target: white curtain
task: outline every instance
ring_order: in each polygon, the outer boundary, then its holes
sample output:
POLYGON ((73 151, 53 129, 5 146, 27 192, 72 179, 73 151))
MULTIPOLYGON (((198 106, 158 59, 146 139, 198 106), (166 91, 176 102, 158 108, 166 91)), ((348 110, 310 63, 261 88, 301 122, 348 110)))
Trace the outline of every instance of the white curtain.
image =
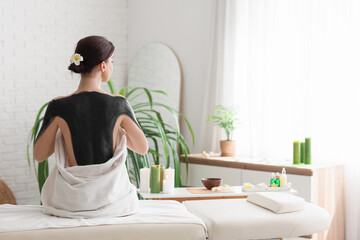
POLYGON ((204 106, 202 114, 202 123, 200 131, 199 145, 201 150, 219 152, 219 141, 220 139, 224 140, 226 136, 222 129, 214 128, 213 122, 206 122, 208 116, 214 114, 215 106, 219 104, 230 106, 233 98, 232 92, 233 82, 235 80, 233 68, 234 64, 235 37, 234 24, 236 24, 235 12, 236 10, 234 1, 213 0, 212 3, 210 40, 209 59, 207 75, 206 74, 207 82, 205 89, 205 93, 204 106))
POLYGON ((354 131, 359 129, 356 123, 359 118, 359 82, 359 47, 360 13, 357 1, 338 0, 286 1, 237 1, 236 42, 234 71, 236 81, 232 88, 234 92, 240 93, 233 98, 233 103, 240 105, 246 125, 237 131, 237 139, 240 139, 239 153, 271 159, 291 159, 292 140, 309 137, 313 139, 313 157, 315 161, 340 161, 348 151, 349 142, 356 141, 354 131))
MULTIPOLYGON (((222 7, 218 9, 217 21, 221 15, 224 24, 216 27, 217 38, 222 38, 222 42, 214 42, 212 50, 222 50, 210 58, 213 71, 209 76, 208 100, 211 99, 208 109, 204 109, 204 117, 216 104, 239 105, 240 116, 243 126, 235 132, 234 137, 238 141, 236 154, 279 161, 292 159, 292 140, 302 140, 306 137, 312 137, 312 158, 314 163, 329 162, 341 163, 345 165, 346 233, 347 239, 360 239, 360 98, 360 1, 351 0, 227 0, 218 2, 222 7), (233 50, 233 54, 227 54, 229 48, 233 50)), ((219 138, 218 134, 208 135, 209 139, 204 144, 204 149, 213 148, 219 138)), ((211 128, 207 132, 213 132, 211 128)))

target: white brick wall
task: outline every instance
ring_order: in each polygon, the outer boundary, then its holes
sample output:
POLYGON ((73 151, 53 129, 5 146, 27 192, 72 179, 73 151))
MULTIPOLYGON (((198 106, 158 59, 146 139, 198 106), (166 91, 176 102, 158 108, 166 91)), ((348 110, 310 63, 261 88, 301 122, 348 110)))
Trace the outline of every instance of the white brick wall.
MULTIPOLYGON (((78 78, 76 74, 71 75, 67 68, 76 43, 80 39, 88 35, 103 35, 113 42, 116 48, 115 53, 113 79, 118 90, 126 81, 127 55, 127 0, 79 0, 75 1, 67 0, 0 0, 0 179, 6 182, 13 192, 19 204, 39 204, 38 188, 33 169, 29 169, 26 158, 26 146, 27 138, 39 108, 47 101, 57 96, 70 94, 77 88, 78 78)), ((108 90, 107 85, 103 84, 102 89, 108 90)))

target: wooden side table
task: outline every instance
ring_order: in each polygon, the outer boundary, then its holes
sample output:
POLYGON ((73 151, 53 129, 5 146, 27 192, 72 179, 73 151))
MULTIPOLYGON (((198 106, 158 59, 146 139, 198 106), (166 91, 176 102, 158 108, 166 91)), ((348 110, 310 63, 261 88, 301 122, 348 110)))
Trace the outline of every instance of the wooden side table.
MULTIPOLYGON (((189 187, 175 188, 174 193, 170 194, 160 193, 140 192, 138 189, 138 193, 145 199, 160 200, 175 200, 181 202, 189 200, 197 200, 220 199, 226 199, 243 198, 247 198, 248 195, 252 194, 252 192, 243 192, 241 186, 232 186, 228 188, 234 192, 230 193, 215 193, 195 194, 188 191, 189 187)), ((297 194, 297 190, 291 189, 291 191, 286 193, 297 194)), ((190 189, 194 189, 196 188, 192 188, 190 189)))

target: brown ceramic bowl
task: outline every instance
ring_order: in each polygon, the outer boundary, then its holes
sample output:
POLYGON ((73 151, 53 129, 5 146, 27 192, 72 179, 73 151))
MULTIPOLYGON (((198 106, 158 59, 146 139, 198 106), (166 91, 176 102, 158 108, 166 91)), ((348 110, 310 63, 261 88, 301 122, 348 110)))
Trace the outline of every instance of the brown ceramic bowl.
POLYGON ((205 187, 210 190, 214 187, 216 187, 221 186, 223 179, 221 178, 202 178, 202 182, 205 187))

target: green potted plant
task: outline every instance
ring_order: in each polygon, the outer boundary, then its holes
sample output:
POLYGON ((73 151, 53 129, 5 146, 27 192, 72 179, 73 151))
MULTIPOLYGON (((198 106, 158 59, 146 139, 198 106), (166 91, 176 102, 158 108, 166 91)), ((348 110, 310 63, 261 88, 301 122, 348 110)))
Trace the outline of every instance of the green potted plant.
MULTIPOLYGON (((172 161, 175 171, 175 187, 181 187, 180 163, 179 159, 178 148, 180 153, 185 155, 187 169, 188 160, 187 156, 190 151, 186 140, 180 132, 179 121, 179 116, 184 119, 191 134, 193 145, 195 140, 192 128, 186 117, 176 110, 170 107, 165 104, 154 101, 155 94, 167 95, 164 91, 156 90, 150 90, 146 88, 137 88, 123 87, 118 93, 126 97, 132 106, 138 122, 142 128, 147 139, 152 142, 153 147, 149 147, 148 154, 142 156, 128 149, 128 157, 126 164, 130 179, 138 188, 140 183, 140 169, 152 165, 160 165, 160 158, 163 158, 167 161, 165 166, 167 169, 172 161), (161 114, 157 109, 164 109, 172 114, 177 127, 173 127, 163 121, 161 114), (134 104, 131 102, 141 96, 146 96, 145 100, 134 104), (164 150, 164 156, 161 156, 159 146, 162 146, 164 150)), ((27 160, 30 167, 32 163, 37 178, 40 192, 45 181, 49 174, 48 159, 38 164, 30 153, 33 146, 43 120, 42 116, 48 104, 47 102, 40 109, 37 115, 33 126, 29 135, 27 146, 27 160)), ((117 93, 111 79, 108 83, 111 93, 117 93)))
POLYGON ((211 120, 212 119, 217 126, 224 129, 225 133, 226 133, 227 139, 225 140, 221 140, 220 142, 221 156, 234 156, 235 152, 235 141, 232 140, 232 134, 236 127, 238 126, 239 122, 237 114, 237 109, 234 107, 226 107, 222 105, 217 105, 215 108, 215 114, 210 116, 207 118, 207 122, 211 120))

